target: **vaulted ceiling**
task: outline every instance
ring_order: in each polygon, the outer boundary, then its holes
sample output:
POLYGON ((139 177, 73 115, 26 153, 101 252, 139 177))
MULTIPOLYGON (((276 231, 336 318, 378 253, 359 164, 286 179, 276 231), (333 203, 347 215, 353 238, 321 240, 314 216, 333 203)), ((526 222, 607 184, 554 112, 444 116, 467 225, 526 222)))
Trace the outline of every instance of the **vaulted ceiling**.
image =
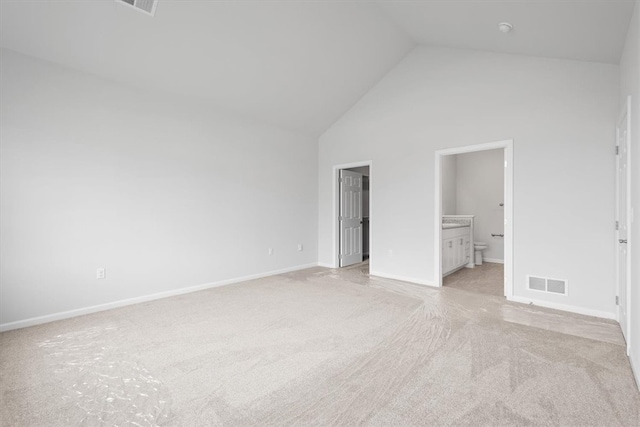
POLYGON ((264 122, 313 134, 324 131, 359 99, 417 44, 423 44, 590 61, 619 63, 634 0, 549 0, 367 1, 246 1, 160 0, 153 18, 112 0, 72 1, 40 0, 1 0, 0 42, 2 47, 135 86, 199 99, 217 107, 264 122), (503 21, 512 23, 515 29, 506 35, 497 31, 497 24, 503 21))

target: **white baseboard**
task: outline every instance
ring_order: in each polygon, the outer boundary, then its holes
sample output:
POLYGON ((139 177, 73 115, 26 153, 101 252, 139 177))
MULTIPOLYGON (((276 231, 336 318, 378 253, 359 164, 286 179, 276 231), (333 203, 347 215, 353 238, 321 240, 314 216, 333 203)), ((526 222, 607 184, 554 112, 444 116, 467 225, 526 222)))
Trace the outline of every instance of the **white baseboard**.
POLYGON ((504 264, 504 260, 503 259, 489 258, 483 258, 483 262, 494 263, 504 264))
POLYGON ((318 266, 328 268, 336 268, 335 266, 331 264, 318 262, 317 265, 318 266))
POLYGON ((131 298, 93 306, 31 318, 23 320, 0 324, 0 332, 8 331, 70 318, 93 313, 159 299, 185 294, 246 281, 267 277, 317 266, 317 262, 309 264, 297 266, 251 275, 218 281, 195 286, 131 298))
POLYGON ((516 296, 511 296, 508 300, 519 303, 536 305, 538 306, 585 315, 607 319, 616 320, 616 313, 612 313, 603 311, 588 309, 580 307, 564 304, 551 302, 516 296))
POLYGON ((434 287, 438 287, 433 282, 409 277, 393 275, 385 273, 370 271, 370 276, 375 276, 383 278, 391 279, 408 282, 423 285, 434 287))

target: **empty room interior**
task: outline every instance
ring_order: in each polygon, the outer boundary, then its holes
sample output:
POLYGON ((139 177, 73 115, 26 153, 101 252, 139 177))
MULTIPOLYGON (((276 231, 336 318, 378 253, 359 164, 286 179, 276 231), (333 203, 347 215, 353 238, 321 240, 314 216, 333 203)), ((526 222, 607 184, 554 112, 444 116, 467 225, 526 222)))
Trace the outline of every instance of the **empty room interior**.
POLYGON ((640 200, 640 0, 283 1, 109 0, 76 1, 0 0, 0 426, 474 425, 640 426, 640 200))

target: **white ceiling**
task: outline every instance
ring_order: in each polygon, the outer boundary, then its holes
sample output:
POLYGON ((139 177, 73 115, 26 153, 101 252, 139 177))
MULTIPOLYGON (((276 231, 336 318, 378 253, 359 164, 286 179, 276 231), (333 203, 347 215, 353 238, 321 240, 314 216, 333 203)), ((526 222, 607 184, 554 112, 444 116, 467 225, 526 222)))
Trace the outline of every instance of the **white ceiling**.
POLYGON ((197 98, 217 107, 273 124, 314 134, 322 133, 418 43, 531 55, 615 63, 619 61, 634 2, 630 0, 517 0, 381 1, 252 1, 160 0, 153 18, 110 0, 1 0, 0 42, 3 47, 135 86, 197 98), (507 35, 497 32, 497 22, 510 21, 515 30, 507 35))
POLYGON ((315 134, 323 132, 348 109, 412 48, 413 41, 387 20, 382 12, 370 5, 356 3, 340 4, 329 2, 276 2, 266 1, 240 2, 159 0, 154 18, 111 0, 47 1, 10 1, 2 0, 0 39, 3 47, 137 86, 200 98, 218 107, 262 121, 315 134))
POLYGON ((634 5, 636 0, 426 0, 422 1, 381 1, 380 6, 416 43, 449 47, 485 50, 497 52, 599 62, 619 64, 634 5), (496 30, 499 22, 507 22, 513 24, 513 31, 505 35, 496 30))

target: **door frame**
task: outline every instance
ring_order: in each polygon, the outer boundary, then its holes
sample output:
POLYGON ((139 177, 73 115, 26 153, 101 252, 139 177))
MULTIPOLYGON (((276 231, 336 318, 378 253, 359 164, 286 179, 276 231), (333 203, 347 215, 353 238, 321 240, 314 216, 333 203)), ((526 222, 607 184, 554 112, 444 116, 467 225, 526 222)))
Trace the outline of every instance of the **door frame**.
MULTIPOLYGON (((340 226, 339 222, 340 208, 340 199, 339 178, 340 170, 365 166, 369 166, 369 217, 373 217, 373 203, 372 176, 373 162, 370 160, 341 164, 333 166, 332 180, 333 196, 333 246, 333 268, 340 268, 339 256, 340 252, 340 226)), ((370 220, 369 227, 369 256, 370 270, 373 262, 372 250, 373 234, 370 220)))
POLYGON ((437 287, 443 287, 441 242, 442 236, 442 173, 441 162, 443 156, 498 149, 503 149, 505 162, 504 173, 504 287, 504 294, 509 301, 513 296, 513 170, 513 139, 504 140, 479 144, 436 150, 435 155, 435 205, 434 238, 434 267, 435 275, 434 282, 437 287))
MULTIPOLYGON (((631 255, 632 245, 630 241, 632 221, 631 223, 631 123, 632 100, 630 95, 627 97, 616 122, 616 146, 618 146, 619 138, 618 131, 621 122, 626 115, 627 138, 625 142, 627 146, 627 185, 625 197, 626 199, 626 225, 627 229, 626 282, 624 285, 626 288, 626 330, 624 334, 627 346, 626 351, 628 356, 631 346, 630 322, 631 316, 631 300, 630 296, 631 288, 631 255)), ((616 154, 615 203, 616 221, 619 221, 619 200, 621 196, 620 191, 619 172, 619 156, 616 154)), ((619 271, 619 251, 618 244, 619 234, 616 230, 615 237, 616 271, 616 295, 619 296, 621 287, 619 271)), ((618 304, 616 312, 616 320, 620 323, 620 307, 618 304)))

